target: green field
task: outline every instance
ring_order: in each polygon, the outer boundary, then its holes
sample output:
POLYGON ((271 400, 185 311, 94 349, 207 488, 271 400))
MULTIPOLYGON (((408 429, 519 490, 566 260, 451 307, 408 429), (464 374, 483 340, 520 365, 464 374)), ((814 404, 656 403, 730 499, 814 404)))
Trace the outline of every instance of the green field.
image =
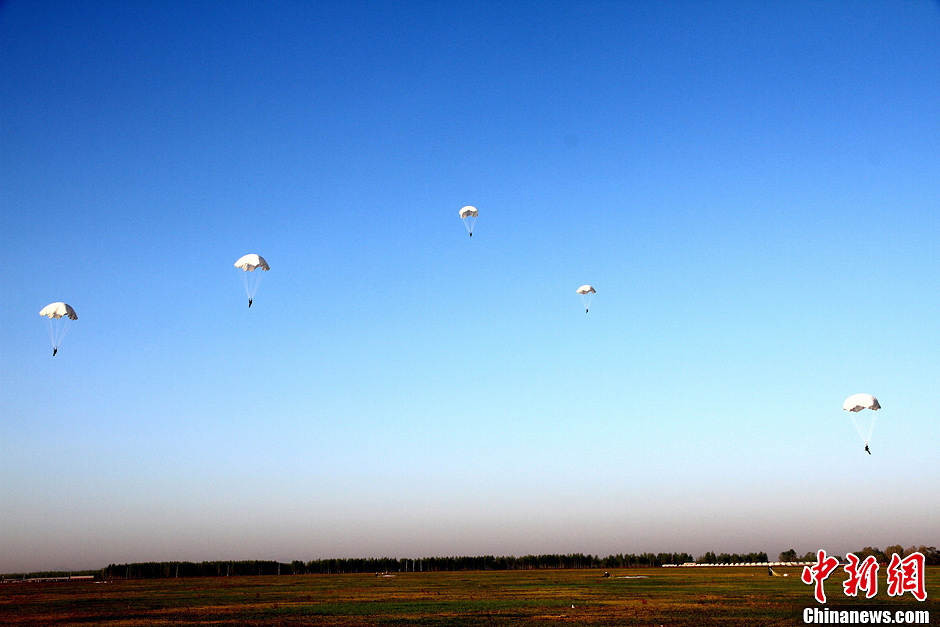
MULTIPOLYGON (((143 626, 170 625, 548 625, 801 625, 803 608, 816 606, 812 587, 801 582, 799 568, 774 568, 790 577, 768 577, 766 568, 723 568, 652 568, 610 571, 612 576, 604 579, 602 570, 554 570, 397 573, 392 577, 370 574, 237 577, 112 581, 105 583, 8 583, 0 585, 0 625, 64 626, 68 625, 143 626)), ((940 624, 940 606, 930 595, 940 595, 940 567, 928 567, 926 585, 929 600, 920 604, 908 593, 900 597, 888 597, 882 573, 876 599, 848 599, 842 594, 841 577, 833 576, 826 581, 829 608, 879 610, 929 610, 932 624, 940 624)))

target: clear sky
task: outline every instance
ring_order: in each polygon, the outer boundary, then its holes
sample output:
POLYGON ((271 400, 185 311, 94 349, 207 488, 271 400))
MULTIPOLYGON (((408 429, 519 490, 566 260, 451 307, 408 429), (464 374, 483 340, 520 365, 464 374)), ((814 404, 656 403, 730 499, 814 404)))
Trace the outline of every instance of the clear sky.
POLYGON ((814 551, 940 543, 940 317, 940 4, 933 2, 599 2, 56 2, 9 0, 0 5, 0 343, 0 571, 91 568, 136 561, 558 553, 814 551), (841 402, 859 391, 881 400, 869 457, 841 402), (54 300, 71 304, 79 315, 54 358, 40 309, 54 300), (245 253, 261 253, 271 265, 250 309, 234 261, 245 253), (464 204, 480 209, 472 239, 457 216, 464 204), (574 290, 587 282, 598 290, 588 315, 574 290))

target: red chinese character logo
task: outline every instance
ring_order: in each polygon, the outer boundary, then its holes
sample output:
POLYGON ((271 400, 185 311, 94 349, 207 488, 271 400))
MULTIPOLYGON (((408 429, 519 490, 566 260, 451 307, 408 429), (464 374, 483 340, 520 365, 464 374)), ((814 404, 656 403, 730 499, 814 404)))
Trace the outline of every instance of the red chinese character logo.
POLYGON ((804 567, 801 578, 804 583, 809 584, 815 583, 815 598, 820 603, 826 603, 826 598, 823 585, 824 580, 834 571, 838 564, 837 558, 833 557, 827 557, 824 550, 817 551, 817 563, 813 566, 808 566, 804 567))
POLYGON ((923 553, 915 552, 902 559, 895 552, 887 569, 888 592, 889 596, 899 596, 908 591, 919 601, 923 601, 927 598, 924 579, 925 571, 925 559, 923 553))
POLYGON ((849 563, 844 566, 844 570, 848 573, 849 577, 843 584, 844 590, 847 596, 857 596, 859 589, 866 591, 866 598, 871 598, 876 596, 878 587, 877 580, 877 573, 879 569, 879 565, 874 556, 869 556, 859 565, 860 561, 853 553, 848 553, 846 557, 849 563))

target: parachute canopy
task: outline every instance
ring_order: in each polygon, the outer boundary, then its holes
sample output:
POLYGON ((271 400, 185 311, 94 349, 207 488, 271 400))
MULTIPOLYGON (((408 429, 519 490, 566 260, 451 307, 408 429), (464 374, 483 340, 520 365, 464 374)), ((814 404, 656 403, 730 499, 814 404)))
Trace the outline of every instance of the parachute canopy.
POLYGON ((63 317, 67 317, 71 320, 77 320, 77 315, 71 306, 63 302, 56 302, 48 305, 39 312, 40 315, 53 319, 59 319, 63 317))
POLYGON ((247 254, 238 259, 235 263, 235 267, 245 270, 247 272, 251 272, 258 268, 267 271, 270 269, 268 264, 261 255, 253 254, 247 254))
POLYGON ((468 231, 471 238, 475 221, 478 216, 478 210, 472 206, 465 206, 459 211, 459 215, 468 231))
POLYGON ((857 413, 864 409, 879 410, 881 407, 878 401, 874 396, 868 394, 861 393, 850 396, 846 399, 843 405, 843 409, 849 411, 857 413))
POLYGON ((584 285, 578 288, 577 293, 584 295, 591 293, 596 293, 596 290, 590 285, 584 285))

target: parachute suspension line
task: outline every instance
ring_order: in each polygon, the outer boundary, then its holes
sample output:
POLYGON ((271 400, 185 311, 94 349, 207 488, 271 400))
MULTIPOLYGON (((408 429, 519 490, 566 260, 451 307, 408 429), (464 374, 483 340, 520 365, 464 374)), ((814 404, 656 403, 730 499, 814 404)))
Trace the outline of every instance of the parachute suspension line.
POLYGON ((260 268, 250 272, 246 271, 243 272, 243 279, 246 295, 249 299, 253 299, 260 285, 260 283, 263 277, 263 272, 260 268))
POLYGON ((875 422, 877 418, 876 412, 869 411, 870 416, 870 420, 867 424, 867 434, 863 432, 862 426, 859 424, 858 417, 858 412, 852 412, 852 420, 864 444, 866 445, 870 444, 870 440, 872 435, 875 422))
POLYGON ((874 412, 869 411, 870 419, 867 424, 867 434, 864 435, 865 444, 868 445, 872 436, 875 421, 878 415, 874 412))
POLYGON ((587 313, 589 310, 592 298, 593 293, 589 292, 589 293, 581 295, 582 303, 587 313))
POLYGON ((49 335, 54 349, 58 348, 69 330, 68 319, 67 315, 56 319, 49 319, 49 335))
POLYGON ((260 268, 250 273, 257 276, 253 277, 253 280, 250 297, 252 300, 257 291, 259 287, 264 275, 264 271, 260 268))
POLYGON ((857 413, 853 411, 852 416, 852 420, 864 444, 869 444, 859 425, 857 418, 857 413))
POLYGON ((56 349, 61 343, 71 327, 68 317, 64 316, 57 321, 61 323, 60 325, 56 345, 56 349))

